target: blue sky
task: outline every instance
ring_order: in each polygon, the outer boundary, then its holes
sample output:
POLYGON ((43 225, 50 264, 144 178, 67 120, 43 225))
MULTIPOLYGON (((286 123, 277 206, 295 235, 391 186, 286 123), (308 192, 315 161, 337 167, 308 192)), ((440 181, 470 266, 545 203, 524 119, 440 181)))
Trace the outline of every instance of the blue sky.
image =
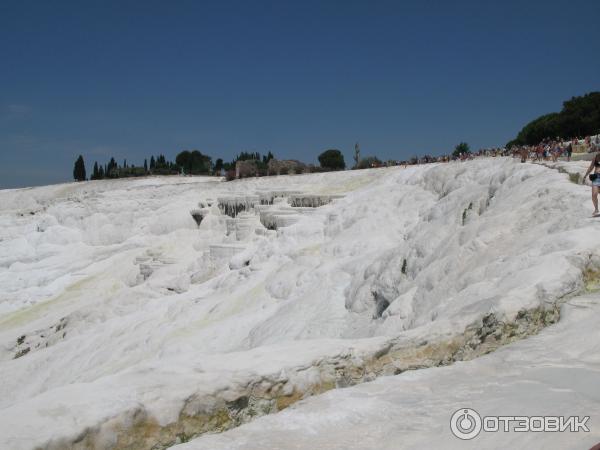
POLYGON ((171 159, 182 149, 194 149, 228 160, 242 150, 271 151, 278 157, 314 162, 319 153, 328 148, 340 148, 350 162, 355 140, 360 142, 363 155, 376 154, 382 159, 402 159, 418 154, 447 152, 462 139, 475 148, 505 144, 528 121, 544 113, 560 110, 564 99, 600 89, 600 1, 309 1, 72 1, 0 1, 0 187, 30 186, 71 180, 75 156, 83 154, 89 172, 94 162, 115 158, 139 164, 152 154, 162 153, 171 159))

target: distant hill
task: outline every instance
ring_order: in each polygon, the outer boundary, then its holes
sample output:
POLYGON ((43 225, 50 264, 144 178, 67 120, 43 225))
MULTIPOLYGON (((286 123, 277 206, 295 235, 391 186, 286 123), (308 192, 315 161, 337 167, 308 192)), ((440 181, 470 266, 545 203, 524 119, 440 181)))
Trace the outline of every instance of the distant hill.
POLYGON ((508 147, 515 145, 535 145, 547 137, 559 137, 563 138, 582 137, 589 135, 594 135, 600 133, 600 92, 592 92, 579 97, 574 97, 563 103, 563 107, 560 112, 543 115, 525 125, 514 140, 507 143, 508 147))

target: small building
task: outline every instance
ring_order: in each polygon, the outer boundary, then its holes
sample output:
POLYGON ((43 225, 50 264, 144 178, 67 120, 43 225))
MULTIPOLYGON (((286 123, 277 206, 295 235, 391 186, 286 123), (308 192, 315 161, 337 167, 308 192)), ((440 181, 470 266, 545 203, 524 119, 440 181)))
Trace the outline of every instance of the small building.
POLYGON ((281 160, 271 159, 268 164, 268 174, 270 175, 275 174, 280 175, 282 172, 288 174, 299 174, 305 172, 307 168, 305 164, 299 161, 295 160, 281 160))
POLYGON ((244 160, 242 161, 237 161, 236 163, 235 174, 236 178, 243 178, 253 176, 258 176, 258 169, 257 160, 244 160))

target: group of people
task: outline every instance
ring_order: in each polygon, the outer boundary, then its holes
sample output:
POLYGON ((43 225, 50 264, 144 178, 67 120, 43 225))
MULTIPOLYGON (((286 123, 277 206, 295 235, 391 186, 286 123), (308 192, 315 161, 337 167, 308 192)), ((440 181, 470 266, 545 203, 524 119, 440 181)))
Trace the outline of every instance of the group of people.
POLYGON ((584 179, 590 178, 592 189, 592 201, 594 208, 592 217, 600 217, 598 198, 600 194, 600 134, 593 136, 588 136, 584 138, 576 137, 569 140, 562 140, 558 138, 546 138, 537 145, 528 145, 514 146, 510 148, 499 148, 481 149, 476 152, 462 153, 456 156, 443 155, 438 157, 425 156, 421 158, 415 158, 408 162, 401 162, 405 165, 410 164, 419 164, 435 162, 448 162, 454 160, 462 161, 482 157, 488 157, 511 156, 515 158, 521 158, 521 162, 532 161, 557 161, 559 157, 565 157, 567 161, 570 161, 573 153, 596 153, 593 158, 585 174, 584 179))
POLYGON ((407 161, 391 161, 386 165, 401 165, 403 166, 424 164, 440 162, 463 161, 481 157, 489 157, 508 156, 512 155, 511 151, 505 148, 490 148, 488 149, 480 149, 475 152, 468 152, 460 153, 457 155, 444 155, 436 156, 426 155, 419 157, 414 157, 407 161))
POLYGON ((573 152, 582 153, 592 153, 600 151, 600 135, 588 136, 583 139, 578 137, 568 141, 564 141, 558 138, 553 139, 548 137, 537 145, 531 146, 516 146, 512 147, 513 157, 521 157, 521 162, 525 162, 528 158, 534 161, 546 161, 551 160, 555 162, 561 157, 566 157, 567 161, 570 161, 573 152))
POLYGON ((584 176, 584 180, 589 177, 592 187, 592 201, 594 209, 591 217, 600 217, 600 213, 598 205, 598 198, 600 191, 600 134, 595 136, 588 136, 583 139, 579 137, 571 139, 570 141, 563 141, 558 138, 555 139, 547 138, 535 146, 521 146, 513 147, 513 157, 520 157, 523 163, 530 159, 533 161, 546 161, 551 160, 555 162, 562 156, 566 157, 567 161, 570 161, 574 150, 578 153, 595 153, 593 158, 584 176))

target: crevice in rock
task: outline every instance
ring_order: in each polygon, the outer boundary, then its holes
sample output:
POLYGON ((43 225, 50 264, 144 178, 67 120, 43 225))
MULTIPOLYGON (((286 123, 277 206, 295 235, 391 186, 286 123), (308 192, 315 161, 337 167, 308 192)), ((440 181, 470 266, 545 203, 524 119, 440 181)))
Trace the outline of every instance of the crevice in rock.
POLYGON ((204 218, 208 213, 208 211, 207 210, 199 209, 194 209, 190 211, 190 213, 196 223, 199 228, 204 218))
POLYGON ((462 225, 464 226, 466 222, 468 212, 473 208, 473 204, 471 201, 469 204, 464 210, 462 214, 462 225))
POLYGON ((14 352, 13 359, 17 359, 23 357, 31 352, 39 349, 48 347, 55 344, 66 337, 66 328, 69 321, 67 317, 64 317, 56 324, 44 329, 37 330, 29 334, 23 334, 16 339, 16 344, 12 349, 14 352))
POLYGON ((383 312, 390 306, 390 302, 385 298, 381 295, 376 292, 372 292, 374 298, 375 304, 375 311, 373 317, 373 319, 377 319, 382 317, 383 312))

